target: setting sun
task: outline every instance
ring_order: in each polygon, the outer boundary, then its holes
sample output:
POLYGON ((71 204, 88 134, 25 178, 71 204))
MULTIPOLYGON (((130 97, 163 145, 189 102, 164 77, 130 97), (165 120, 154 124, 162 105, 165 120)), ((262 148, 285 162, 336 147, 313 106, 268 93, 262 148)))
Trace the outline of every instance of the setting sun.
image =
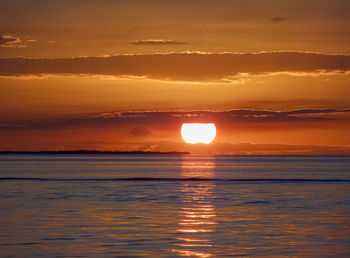
POLYGON ((183 123, 182 126, 181 131, 181 135, 183 139, 186 143, 196 144, 197 143, 203 143, 208 144, 212 142, 215 139, 216 135, 216 129, 215 124, 211 123, 183 123))
POLYGON ((109 256, 197 258, 239 256, 350 257, 350 136, 350 0, 250 0, 192 0, 184 1, 156 0, 113 1, 109 0, 0 0, 0 257, 109 256))

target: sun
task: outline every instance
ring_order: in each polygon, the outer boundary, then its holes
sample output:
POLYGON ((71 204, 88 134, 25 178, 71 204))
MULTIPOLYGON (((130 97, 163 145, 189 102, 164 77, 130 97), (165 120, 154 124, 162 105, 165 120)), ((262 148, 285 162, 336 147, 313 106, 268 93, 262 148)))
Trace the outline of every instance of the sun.
POLYGON ((184 123, 182 125, 181 132, 182 139, 187 143, 195 144, 200 143, 210 144, 215 138, 216 136, 216 128, 214 123, 184 123))

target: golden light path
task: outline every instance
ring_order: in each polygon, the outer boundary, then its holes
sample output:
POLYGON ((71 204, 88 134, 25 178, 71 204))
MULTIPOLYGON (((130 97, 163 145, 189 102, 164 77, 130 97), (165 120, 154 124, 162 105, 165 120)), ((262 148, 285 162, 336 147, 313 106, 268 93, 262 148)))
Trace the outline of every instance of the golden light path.
POLYGON ((216 136, 216 128, 214 123, 184 123, 182 125, 181 132, 182 139, 187 143, 195 144, 200 143, 210 144, 215 138, 216 136))
MULTIPOLYGON (((197 257, 208 258, 213 256, 214 243, 212 238, 217 224, 215 207, 211 200, 214 198, 215 186, 215 182, 211 181, 205 181, 201 182, 185 182, 181 187, 182 199, 182 205, 178 211, 179 218, 178 227, 176 230, 177 238, 176 246, 172 251, 180 256, 191 257, 197 257)), ((215 174, 215 160, 201 161, 194 161, 185 159, 182 163, 182 170, 181 175, 185 178, 195 178, 199 177, 208 178, 213 178, 215 174)))

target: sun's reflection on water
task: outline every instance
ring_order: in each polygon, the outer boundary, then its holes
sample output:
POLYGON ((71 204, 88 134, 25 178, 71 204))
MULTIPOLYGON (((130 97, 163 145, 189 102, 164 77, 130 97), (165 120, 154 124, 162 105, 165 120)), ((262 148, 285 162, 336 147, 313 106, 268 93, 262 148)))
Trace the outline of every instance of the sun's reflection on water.
MULTIPOLYGON (((213 244, 212 236, 215 229, 216 220, 215 222, 216 213, 214 205, 211 203, 214 195, 215 185, 215 181, 186 181, 181 187, 181 191, 183 195, 182 205, 178 212, 179 218, 178 227, 176 231, 178 236, 177 238, 176 248, 172 250, 181 256, 204 257, 211 257, 213 244)), ((184 178, 214 178, 215 174, 215 162, 213 158, 205 161, 201 161, 183 160, 181 176, 184 178)))

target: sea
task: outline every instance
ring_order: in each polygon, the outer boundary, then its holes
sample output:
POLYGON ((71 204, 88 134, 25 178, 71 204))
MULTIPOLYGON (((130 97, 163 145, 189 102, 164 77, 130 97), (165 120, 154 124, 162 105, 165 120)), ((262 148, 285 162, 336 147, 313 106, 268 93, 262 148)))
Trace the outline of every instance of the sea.
POLYGON ((228 156, 194 155, 17 155, 0 155, 0 257, 229 257, 233 256, 244 257, 350 257, 350 156, 228 156))

